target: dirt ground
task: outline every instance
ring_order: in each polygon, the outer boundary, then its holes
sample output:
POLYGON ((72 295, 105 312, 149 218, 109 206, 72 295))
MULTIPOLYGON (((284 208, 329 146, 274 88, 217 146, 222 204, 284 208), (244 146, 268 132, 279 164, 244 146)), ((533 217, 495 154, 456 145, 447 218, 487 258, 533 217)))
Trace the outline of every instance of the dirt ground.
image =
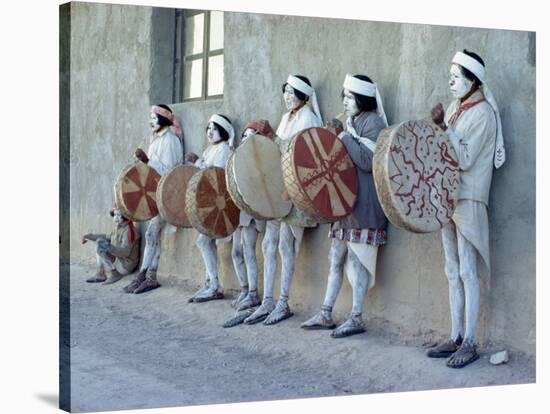
POLYGON ((527 383, 535 381, 535 358, 512 352, 509 364, 493 366, 488 362, 490 354, 501 349, 481 349, 481 359, 460 371, 447 368, 444 359, 430 359, 424 356, 426 345, 423 338, 401 338, 367 322, 367 333, 343 339, 332 339, 327 331, 305 331, 299 328, 300 323, 313 314, 314 310, 291 305, 295 316, 274 326, 246 325, 225 329, 220 325, 234 314, 229 299, 190 305, 186 300, 197 287, 171 278, 167 281, 160 277, 162 288, 140 295, 124 294, 121 288, 130 282, 130 276, 115 284, 106 286, 84 283, 94 269, 82 264, 73 264, 71 268, 71 329, 67 344, 71 353, 71 389, 72 411, 77 412, 176 406, 388 392, 527 383))

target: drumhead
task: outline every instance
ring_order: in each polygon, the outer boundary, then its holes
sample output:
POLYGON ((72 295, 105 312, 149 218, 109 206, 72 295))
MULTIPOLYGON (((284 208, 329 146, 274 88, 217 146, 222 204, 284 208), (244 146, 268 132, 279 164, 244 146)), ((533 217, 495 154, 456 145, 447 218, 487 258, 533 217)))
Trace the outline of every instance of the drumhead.
POLYGON ((453 146, 445 132, 429 120, 403 122, 385 129, 379 135, 373 161, 373 172, 376 188, 382 208, 392 224, 409 231, 417 233, 425 233, 440 230, 452 217, 458 200, 459 182, 459 167, 458 158, 453 146))
POLYGON ((255 218, 267 220, 281 218, 287 215, 292 207, 292 202, 281 199, 281 193, 285 190, 280 159, 281 155, 278 145, 266 137, 259 135, 255 135, 248 138, 235 150, 227 164, 226 171, 229 192, 235 203, 244 211, 255 218))
POLYGON ((179 227, 186 228, 192 227, 188 217, 185 211, 185 199, 187 186, 190 179, 199 169, 192 165, 177 165, 169 171, 160 179, 157 190, 156 195, 157 206, 161 217, 169 223, 179 227))
POLYGON ((155 170, 142 162, 138 162, 125 167, 117 179, 115 186, 115 199, 119 208, 124 216, 133 221, 144 221, 149 220, 159 214, 156 202, 156 190, 161 177, 155 170))

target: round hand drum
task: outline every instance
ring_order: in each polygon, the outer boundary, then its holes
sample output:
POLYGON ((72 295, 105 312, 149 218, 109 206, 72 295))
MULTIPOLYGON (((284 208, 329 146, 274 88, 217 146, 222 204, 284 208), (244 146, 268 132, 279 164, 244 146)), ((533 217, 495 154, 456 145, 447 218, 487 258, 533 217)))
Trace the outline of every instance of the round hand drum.
POLYGON ((426 120, 404 122, 382 130, 378 138, 373 161, 373 173, 380 202, 387 217, 394 225, 415 233, 425 233, 439 230, 450 220, 456 207, 459 188, 459 165, 457 155, 447 135, 431 121, 426 120))
POLYGON ((186 212, 191 224, 195 229, 209 237, 218 239, 226 237, 234 232, 239 223, 239 219, 240 211, 232 200, 226 188, 225 173, 223 168, 215 167, 210 167, 201 170, 193 175, 189 181, 186 192, 186 212))
POLYGON ((187 228, 192 227, 185 211, 186 191, 189 181, 194 174, 200 170, 196 167, 191 165, 178 165, 165 174, 160 180, 157 188, 156 197, 157 205, 160 215, 169 223, 179 227, 187 228))
POLYGON ((225 169, 228 191, 237 207, 256 219, 265 220, 281 218, 287 215, 292 207, 292 202, 282 200, 281 194, 285 189, 281 167, 279 146, 271 140, 261 135, 255 135, 244 140, 230 157, 225 169))
POLYGON ((281 159, 284 180, 289 196, 297 207, 320 222, 335 222, 352 213, 358 191, 358 181, 354 164, 344 145, 337 136, 323 128, 309 128, 298 133, 291 141, 281 159))
POLYGON ((116 202, 124 216, 131 220, 136 222, 149 220, 159 214, 156 203, 156 190, 161 177, 155 170, 142 162, 139 162, 125 167, 117 179, 114 188, 116 202))

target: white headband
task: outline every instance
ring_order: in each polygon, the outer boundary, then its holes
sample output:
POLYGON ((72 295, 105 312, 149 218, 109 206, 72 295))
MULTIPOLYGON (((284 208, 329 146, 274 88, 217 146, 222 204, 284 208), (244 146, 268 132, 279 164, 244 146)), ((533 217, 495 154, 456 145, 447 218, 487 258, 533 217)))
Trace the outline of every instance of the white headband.
POLYGON ((464 53, 459 51, 455 55, 452 60, 452 62, 461 66, 467 69, 475 75, 481 82, 485 83, 485 67, 479 62, 475 59, 469 56, 464 53))
POLYGON ((497 126, 497 132, 494 159, 494 164, 497 169, 505 162, 505 149, 503 139, 501 118, 496 100, 492 92, 487 85, 485 80, 486 72, 485 67, 475 59, 460 51, 455 54, 452 60, 452 63, 457 64, 467 69, 471 72, 483 83, 482 87, 485 98, 492 108, 496 118, 497 126))
POLYGON ((349 90, 352 92, 362 95, 371 97, 375 97, 377 88, 375 84, 364 80, 362 80, 348 74, 346 75, 343 86, 344 88, 349 90))
POLYGON ((295 76, 289 75, 286 83, 296 89, 305 94, 311 98, 311 103, 314 111, 316 115, 322 123, 322 119, 317 100, 315 89, 299 78, 295 76))
POLYGON ((346 89, 354 93, 365 96, 372 97, 376 97, 377 105, 377 114, 382 117, 387 127, 388 125, 387 118, 384 110, 383 105, 382 99, 378 89, 377 84, 366 81, 357 78, 346 73, 346 75, 343 86, 346 89))
POLYGON ((234 146, 234 140, 235 134, 234 129, 230 122, 229 122, 224 118, 221 116, 217 114, 213 114, 210 118, 208 122, 209 123, 213 122, 217 124, 225 130, 229 135, 229 145, 232 149, 234 146))

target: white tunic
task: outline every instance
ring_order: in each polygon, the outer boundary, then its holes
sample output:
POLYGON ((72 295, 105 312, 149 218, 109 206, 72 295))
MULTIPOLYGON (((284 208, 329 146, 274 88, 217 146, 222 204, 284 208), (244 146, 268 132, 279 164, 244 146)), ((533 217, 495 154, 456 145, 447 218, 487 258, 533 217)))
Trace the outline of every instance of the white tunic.
POLYGON ((215 144, 209 145, 203 153, 201 158, 200 158, 195 162, 195 166, 202 169, 209 167, 215 167, 224 168, 231 154, 231 150, 226 140, 215 144))
MULTIPOLYGON (((484 101, 462 112, 456 121, 446 131, 457 153, 459 159, 460 179, 459 200, 452 218, 457 228, 468 241, 473 244, 483 259, 488 269, 490 269, 489 235, 487 207, 494 163, 494 156, 496 141, 496 119, 493 111, 489 104, 484 101)), ((460 101, 456 100, 449 105, 445 117, 445 123, 447 123, 458 107, 460 101)), ((481 91, 477 91, 465 101, 467 102, 476 102, 483 98, 481 91)))
POLYGON ((159 134, 152 134, 147 155, 149 159, 148 165, 157 171, 162 176, 172 168, 177 165, 183 163, 183 151, 181 143, 178 137, 168 128, 164 128, 159 134))
POLYGON ((289 119, 291 111, 284 114, 277 129, 276 134, 281 140, 285 141, 291 139, 296 134, 305 129, 313 127, 321 127, 322 123, 308 106, 305 105, 297 111, 291 119, 289 119))
MULTIPOLYGON (((158 133, 154 133, 151 137, 149 148, 147 153, 148 159, 149 157, 148 165, 155 170, 162 176, 175 166, 183 163, 183 149, 180 139, 168 128, 164 128, 158 133)), ((178 229, 174 226, 167 223, 163 228, 163 233, 166 234, 173 233, 178 229)))

